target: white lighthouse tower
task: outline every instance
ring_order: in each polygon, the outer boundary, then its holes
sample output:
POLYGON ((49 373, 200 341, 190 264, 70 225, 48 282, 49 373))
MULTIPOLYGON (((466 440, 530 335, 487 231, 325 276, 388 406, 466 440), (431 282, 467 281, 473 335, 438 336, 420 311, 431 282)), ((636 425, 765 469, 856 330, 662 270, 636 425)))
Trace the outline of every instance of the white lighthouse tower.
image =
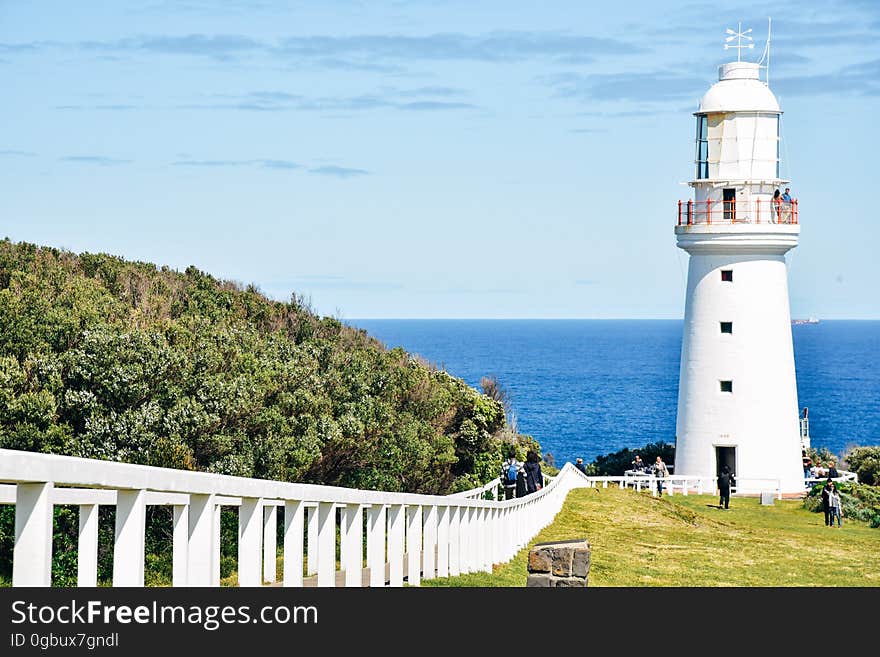
MULTIPOLYGON (((679 202, 677 246, 690 253, 681 358, 676 437, 675 473, 714 478, 725 464, 735 473, 738 492, 756 492, 780 489, 784 493, 802 492, 804 484, 785 254, 798 244, 799 230, 797 201, 774 200, 774 193, 788 182, 779 178, 779 105, 767 83, 760 78, 761 64, 741 61, 720 65, 719 79, 701 99, 696 115, 696 159, 693 199, 679 202)), ((737 49, 747 33, 727 31, 738 39, 737 49)))

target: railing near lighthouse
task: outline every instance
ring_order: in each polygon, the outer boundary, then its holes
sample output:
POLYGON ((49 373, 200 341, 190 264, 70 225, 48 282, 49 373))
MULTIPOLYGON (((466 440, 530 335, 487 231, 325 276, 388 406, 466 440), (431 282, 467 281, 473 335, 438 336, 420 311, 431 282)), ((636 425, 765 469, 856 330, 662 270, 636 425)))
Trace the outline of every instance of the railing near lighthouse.
POLYGON ((702 201, 678 201, 678 225, 747 224, 799 224, 798 199, 787 202, 757 199, 745 202, 710 200, 702 201))
MULTIPOLYGON (((112 581, 113 586, 144 586, 147 506, 165 506, 173 509, 172 542, 172 586, 220 586, 220 509, 227 506, 238 508, 238 585, 257 586, 276 582, 277 529, 283 513, 282 586, 294 587, 306 585, 351 587, 419 585, 420 581, 482 571, 491 573, 493 564, 507 562, 556 516, 571 489, 614 486, 658 494, 658 479, 654 475, 586 476, 569 463, 539 491, 522 498, 501 501, 481 499, 500 483, 497 479, 464 493, 442 496, 372 491, 254 479, 12 450, 0 449, 0 504, 15 505, 15 543, 13 551, 13 586, 50 586, 54 506, 71 504, 79 508, 77 585, 93 587, 98 584, 99 506, 115 506, 112 581)), ((667 494, 714 493, 716 478, 673 475, 662 479, 667 494)), ((781 495, 778 481, 759 486, 781 495)), ((842 473, 841 480, 857 479, 850 473, 842 473)))
POLYGON ((238 585, 257 586, 276 581, 277 525, 283 512, 283 586, 302 586, 312 580, 319 586, 385 586, 418 585, 420 580, 482 571, 491 572, 493 564, 508 561, 557 515, 570 489, 589 486, 589 480, 569 463, 541 490, 522 498, 500 501, 480 499, 497 481, 459 495, 438 496, 363 490, 253 479, 12 450, 0 450, 0 504, 15 504, 15 544, 13 552, 13 586, 50 586, 54 506, 61 505, 79 506, 78 585, 96 587, 98 571, 98 510, 101 505, 116 506, 111 583, 115 586, 144 586, 145 576, 146 507, 160 505, 173 507, 172 552, 172 585, 177 586, 218 586, 220 582, 220 508, 238 507, 238 585))

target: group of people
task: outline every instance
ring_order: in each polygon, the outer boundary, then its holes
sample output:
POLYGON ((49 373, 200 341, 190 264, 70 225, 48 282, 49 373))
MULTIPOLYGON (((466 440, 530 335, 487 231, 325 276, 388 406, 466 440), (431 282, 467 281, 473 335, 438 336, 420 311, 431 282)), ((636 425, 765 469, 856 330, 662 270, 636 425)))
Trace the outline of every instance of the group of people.
POLYGON ((501 464, 500 477, 505 493, 505 499, 519 498, 538 491, 544 486, 544 480, 540 464, 540 458, 535 451, 528 451, 525 463, 517 460, 515 450, 509 450, 507 459, 501 464))
POLYGON ((641 459, 640 455, 636 454, 634 459, 631 463, 631 471, 636 473, 653 474, 658 478, 658 493, 662 494, 662 479, 669 476, 669 470, 659 454, 652 465, 648 465, 641 459))
POLYGON ((786 186, 785 192, 781 194, 779 189, 775 190, 772 200, 774 204, 774 216, 777 223, 789 223, 790 219, 792 198, 790 195, 790 188, 786 186))
POLYGON ((818 479, 826 477, 830 479, 835 479, 840 476, 834 461, 829 461, 827 468, 823 467, 823 463, 817 460, 814 464, 811 458, 807 455, 806 451, 802 451, 802 455, 805 480, 818 479))

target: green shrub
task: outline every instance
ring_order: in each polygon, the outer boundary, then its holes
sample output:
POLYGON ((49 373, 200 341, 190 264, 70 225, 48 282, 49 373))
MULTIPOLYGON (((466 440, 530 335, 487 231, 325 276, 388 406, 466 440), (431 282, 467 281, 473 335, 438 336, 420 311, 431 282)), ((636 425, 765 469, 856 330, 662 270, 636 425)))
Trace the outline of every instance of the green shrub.
MULTIPOLYGON (((835 485, 840 492, 842 512, 844 517, 868 523, 875 528, 880 527, 880 488, 860 483, 838 482, 835 485)), ((826 483, 822 482, 813 486, 804 500, 803 505, 807 510, 818 513, 823 511, 821 495, 826 483)))
POLYGON ((855 472, 858 476, 860 483, 877 486, 880 486, 880 446, 872 446, 870 447, 857 447, 850 449, 844 458, 848 470, 855 472))
POLYGON ((652 465, 659 454, 668 467, 674 464, 674 458, 675 446, 662 441, 650 443, 639 449, 631 450, 627 448, 612 453, 597 457, 587 468, 589 474, 594 474, 600 476, 622 476, 626 470, 630 469, 637 453, 646 465, 652 465))

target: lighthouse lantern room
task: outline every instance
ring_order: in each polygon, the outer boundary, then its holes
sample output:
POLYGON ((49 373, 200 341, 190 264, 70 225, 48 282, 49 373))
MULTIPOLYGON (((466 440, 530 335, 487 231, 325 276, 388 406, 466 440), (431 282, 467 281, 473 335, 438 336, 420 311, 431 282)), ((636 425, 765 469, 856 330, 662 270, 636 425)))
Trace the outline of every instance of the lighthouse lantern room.
MULTIPOLYGON (((696 116, 695 173, 690 183, 694 198, 678 203, 677 246, 690 253, 682 344, 677 418, 675 472, 682 474, 714 478, 726 464, 734 474, 738 492, 778 491, 788 493, 803 492, 798 403, 792 342, 785 254, 799 243, 798 200, 773 195, 788 183, 779 174, 780 106, 761 73, 767 67, 738 59, 719 67, 719 79, 701 99, 696 116)), ((727 31, 739 40, 738 50, 747 33, 727 31)))

